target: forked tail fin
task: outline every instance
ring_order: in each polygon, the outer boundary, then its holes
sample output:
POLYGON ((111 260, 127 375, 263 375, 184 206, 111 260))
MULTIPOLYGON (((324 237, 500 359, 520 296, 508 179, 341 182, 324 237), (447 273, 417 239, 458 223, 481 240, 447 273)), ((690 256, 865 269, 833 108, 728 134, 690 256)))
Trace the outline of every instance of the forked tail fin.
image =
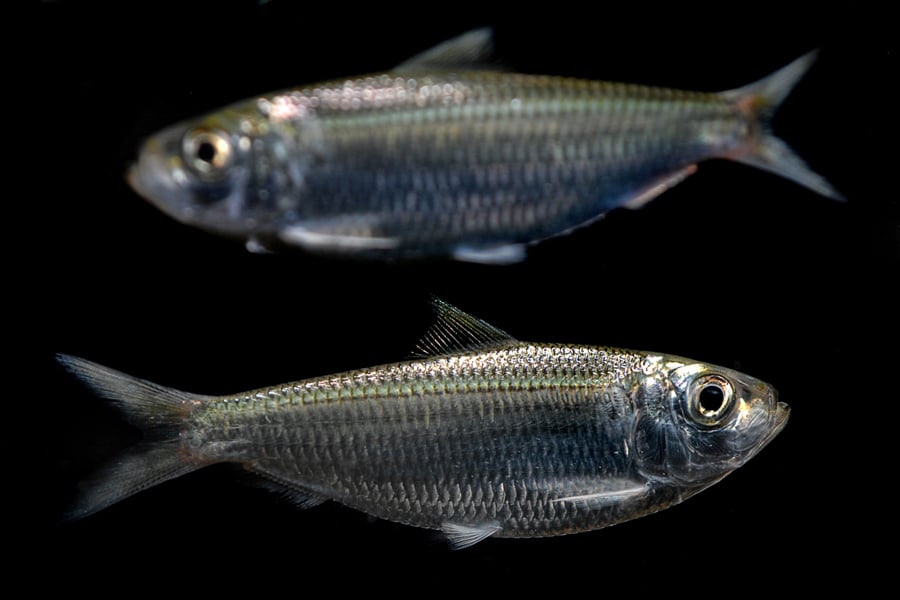
POLYGON ((737 89, 721 92, 722 96, 735 103, 758 127, 758 132, 749 150, 729 157, 734 160, 780 175, 829 198, 844 201, 843 195, 839 192, 820 175, 811 170, 805 163, 790 147, 771 132, 770 123, 772 116, 797 83, 805 74, 816 59, 818 51, 811 51, 763 79, 737 89))
POLYGON ((195 403, 203 401, 205 397, 187 393, 139 379, 81 358, 61 354, 56 357, 61 365, 90 387, 94 392, 110 401, 126 419, 145 433, 145 440, 131 448, 123 455, 115 458, 80 485, 76 502, 64 516, 65 520, 74 520, 90 515, 132 495, 166 481, 200 468, 205 465, 186 461, 179 449, 178 432, 182 430, 186 417, 195 403))

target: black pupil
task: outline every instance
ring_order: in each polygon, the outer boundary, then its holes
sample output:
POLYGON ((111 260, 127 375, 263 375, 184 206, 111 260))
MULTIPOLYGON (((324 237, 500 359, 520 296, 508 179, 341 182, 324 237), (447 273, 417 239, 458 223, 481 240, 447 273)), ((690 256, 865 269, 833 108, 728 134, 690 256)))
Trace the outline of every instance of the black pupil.
POLYGON ((212 163, 215 157, 216 153, 215 145, 210 142, 201 142, 196 150, 197 158, 206 163, 212 163))
POLYGON ((713 385, 707 385, 700 390, 699 395, 699 403, 702 410, 707 413, 714 413, 719 411, 723 407, 724 401, 724 392, 719 386, 713 385))

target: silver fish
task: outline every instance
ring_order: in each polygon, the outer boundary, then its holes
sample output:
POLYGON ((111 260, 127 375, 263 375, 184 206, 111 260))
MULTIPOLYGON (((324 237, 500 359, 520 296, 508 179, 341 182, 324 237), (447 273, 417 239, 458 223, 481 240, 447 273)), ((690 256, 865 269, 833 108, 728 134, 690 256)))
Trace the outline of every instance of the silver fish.
POLYGON ((586 225, 616 207, 638 208, 693 173, 699 162, 714 158, 731 159, 779 174, 830 198, 841 199, 840 194, 768 130, 770 116, 815 59, 813 51, 757 83, 721 93, 701 93, 623 84, 489 71, 482 58, 491 52, 491 30, 481 28, 442 44, 385 73, 323 83, 253 98, 163 130, 145 141, 127 177, 135 190, 174 219, 216 233, 241 238, 251 251, 295 247, 313 251, 374 258, 446 256, 467 261, 501 264, 523 260, 527 246, 586 225))
POLYGON ((419 358, 226 396, 202 396, 163 387, 75 357, 60 354, 59 361, 145 431, 146 439, 85 484, 70 517, 84 517, 154 485, 215 463, 237 463, 269 485, 285 489, 304 508, 331 499, 379 518, 443 531, 453 548, 467 547, 488 537, 544 537, 587 531, 633 519, 675 505, 724 478, 764 448, 785 426, 790 411, 768 384, 733 370, 667 355, 603 347, 519 342, 500 330, 437 299, 435 322, 417 346, 419 358))

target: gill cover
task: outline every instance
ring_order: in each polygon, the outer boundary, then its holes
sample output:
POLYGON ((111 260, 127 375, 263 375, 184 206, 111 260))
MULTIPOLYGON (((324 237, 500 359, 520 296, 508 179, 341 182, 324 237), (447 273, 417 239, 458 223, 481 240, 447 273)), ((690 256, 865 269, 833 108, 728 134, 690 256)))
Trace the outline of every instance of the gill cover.
POLYGON ((636 445, 642 471, 651 477, 668 479, 685 486, 707 485, 728 474, 754 455, 780 430, 787 418, 787 406, 777 403, 774 389, 761 381, 728 369, 701 364, 675 366, 666 377, 649 378, 639 389, 638 396, 642 407, 637 426, 636 445))

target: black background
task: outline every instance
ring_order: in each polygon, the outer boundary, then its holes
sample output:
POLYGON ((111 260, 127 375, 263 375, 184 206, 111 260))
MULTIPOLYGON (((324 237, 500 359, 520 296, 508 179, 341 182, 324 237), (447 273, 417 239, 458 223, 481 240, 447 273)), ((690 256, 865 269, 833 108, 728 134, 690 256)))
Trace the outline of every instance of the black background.
POLYGON ((4 567, 39 590, 49 584, 97 594, 155 591, 413 595, 538 592, 593 594, 809 590, 845 583, 866 587, 878 581, 887 558, 867 540, 895 536, 891 495, 897 399, 900 226, 896 181, 897 35, 885 12, 868 12, 859 4, 838 3, 823 13, 784 15, 785 6, 737 3, 730 9, 625 9, 562 3, 516 4, 505 10, 448 3, 400 5, 296 2, 130 2, 114 8, 64 1, 34 3, 22 23, 25 40, 14 60, 25 82, 6 88, 7 112, 9 163, 7 192, 9 299, 6 458, 10 469, 5 491, 15 558, 4 567), (208 394, 227 393, 404 358, 429 322, 432 293, 526 340, 605 344, 673 353, 742 370, 774 384, 794 411, 786 429, 760 455, 721 483, 680 506, 643 519, 596 532, 545 540, 489 540, 467 551, 451 552, 433 532, 377 521, 331 503, 303 512, 215 467, 160 486, 78 523, 55 524, 78 479, 137 436, 55 364, 54 352, 75 354, 166 385, 208 394), (537 246, 523 265, 495 267, 439 262, 388 264, 341 261, 306 255, 251 255, 241 245, 175 223, 130 191, 122 176, 141 138, 163 125, 247 96, 318 80, 385 69, 444 39, 483 24, 496 27, 498 55, 516 70, 705 90, 733 88, 760 78, 812 48, 822 48, 818 62, 778 113, 775 130, 850 200, 839 204, 775 176, 721 160, 702 164, 697 174, 640 211, 617 211, 593 226, 537 246))

